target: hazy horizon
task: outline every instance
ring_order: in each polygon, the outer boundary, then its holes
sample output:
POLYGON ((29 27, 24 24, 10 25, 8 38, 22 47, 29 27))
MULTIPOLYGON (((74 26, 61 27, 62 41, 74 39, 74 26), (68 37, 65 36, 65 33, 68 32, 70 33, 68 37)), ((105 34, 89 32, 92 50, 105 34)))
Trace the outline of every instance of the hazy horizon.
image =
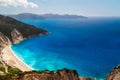
POLYGON ((73 14, 87 16, 120 16, 120 12, 119 10, 120 4, 119 6, 120 1, 116 0, 50 0, 52 1, 46 0, 0 0, 0 14, 13 14, 26 13, 43 14, 47 13, 62 14, 73 14))
POLYGON ((88 16, 76 14, 71 14, 67 13, 63 14, 65 13, 62 14, 58 13, 28 13, 30 12, 26 13, 22 12, 24 13, 17 13, 5 14, 1 14, 0 12, 0 15, 7 15, 5 16, 10 15, 16 15, 23 14, 27 14, 40 15, 50 14, 54 14, 55 16, 55 14, 60 15, 71 15, 82 16, 87 17, 91 18, 89 17, 93 18, 91 17, 96 18, 94 17, 99 18, 108 18, 106 17, 111 18, 113 18, 111 17, 116 18, 114 17, 119 18, 120 16, 88 16))

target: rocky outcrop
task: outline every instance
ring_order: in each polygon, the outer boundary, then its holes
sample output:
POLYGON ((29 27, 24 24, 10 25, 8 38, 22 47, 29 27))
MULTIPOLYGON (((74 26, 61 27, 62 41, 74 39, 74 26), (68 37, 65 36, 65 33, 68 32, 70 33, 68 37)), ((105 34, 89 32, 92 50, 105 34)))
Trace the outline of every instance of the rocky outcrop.
POLYGON ((10 32, 11 36, 11 38, 10 40, 7 36, 0 32, 0 51, 5 47, 14 43, 15 44, 23 40, 24 39, 22 35, 17 29, 13 29, 11 33, 10 32), (11 41, 11 39, 12 39, 12 40, 11 41))
MULTIPOLYGON (((14 29, 13 29, 11 33, 11 38, 10 40, 7 36, 0 32, 0 62, 5 70, 5 74, 6 73, 8 73, 8 68, 7 64, 10 66, 6 61, 6 60, 3 59, 7 57, 3 57, 3 55, 2 50, 7 46, 11 45, 13 43, 17 43, 21 41, 22 39, 23 41, 23 38, 21 34, 18 30, 14 29), (12 40, 11 41, 11 39, 12 39, 12 40)), ((3 73, 4 73, 4 72, 0 71, 3 73)), ((8 54, 7 53, 7 55, 8 55, 8 54)))
POLYGON ((13 30, 11 33, 12 41, 14 44, 18 43, 24 39, 22 35, 18 30, 14 29, 13 30))
MULTIPOLYGON (((5 70, 6 74, 8 72, 7 69, 7 68, 6 64, 2 58, 2 53, 1 52, 3 49, 5 47, 11 44, 11 42, 9 38, 2 33, 0 32, 0 62, 2 66, 5 70)), ((0 75, 3 74, 5 73, 2 71, 0 71, 0 75)))
POLYGON ((82 80, 80 79, 79 78, 77 72, 72 70, 63 70, 61 71, 53 72, 45 71, 40 73, 36 73, 32 72, 34 73, 29 73, 25 74, 15 77, 14 77, 10 79, 6 79, 9 80, 82 80))
POLYGON ((0 51, 6 46, 11 44, 11 42, 9 38, 2 33, 0 31, 0 51))
POLYGON ((36 71, 26 72, 13 77, 11 77, 1 78, 0 80, 93 80, 91 78, 87 78, 79 77, 77 72, 75 70, 71 70, 63 69, 65 70, 53 71, 55 72, 51 71, 44 71, 38 72, 36 71))
POLYGON ((120 65, 116 67, 107 75, 106 80, 120 80, 120 65))

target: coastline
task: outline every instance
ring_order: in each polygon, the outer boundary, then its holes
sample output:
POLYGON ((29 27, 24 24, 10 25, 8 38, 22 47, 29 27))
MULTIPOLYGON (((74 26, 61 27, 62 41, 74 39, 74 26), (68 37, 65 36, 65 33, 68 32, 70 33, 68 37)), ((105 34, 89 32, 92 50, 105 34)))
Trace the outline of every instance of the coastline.
POLYGON ((22 71, 29 71, 33 70, 33 69, 20 59, 11 48, 11 46, 7 46, 1 51, 2 53, 2 58, 4 62, 13 67, 20 69, 22 71))
MULTIPOLYGON (((23 38, 19 37, 21 38, 19 39, 15 42, 14 43, 10 42, 9 44, 3 46, 0 52, 1 54, 2 61, 5 61, 3 62, 10 66, 14 68, 18 68, 20 70, 24 72, 26 71, 30 71, 35 70, 33 68, 28 65, 21 59, 17 56, 13 50, 12 51, 11 45, 14 44, 20 43, 20 42, 29 38, 34 37, 38 35, 35 35, 31 36, 27 38, 23 38)), ((42 36, 44 34, 39 34, 38 36, 42 36)), ((46 32, 46 34, 49 34, 49 32, 46 32)))

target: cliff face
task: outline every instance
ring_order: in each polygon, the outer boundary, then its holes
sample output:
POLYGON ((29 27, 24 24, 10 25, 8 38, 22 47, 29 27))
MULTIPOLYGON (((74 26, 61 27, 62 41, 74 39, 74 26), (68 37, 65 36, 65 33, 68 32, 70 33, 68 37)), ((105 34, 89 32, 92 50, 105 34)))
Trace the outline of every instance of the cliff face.
POLYGON ((18 43, 24 39, 22 35, 18 30, 14 29, 13 30, 11 33, 12 40, 14 44, 18 43))
POLYGON ((80 79, 76 71, 70 70, 61 70, 63 71, 51 72, 47 71, 40 73, 36 73, 32 72, 34 73, 29 73, 18 76, 11 78, 6 79, 8 80, 93 80, 89 78, 87 79, 84 78, 80 79))
POLYGON ((2 33, 0 31, 0 51, 6 46, 11 44, 11 42, 9 38, 2 33))
POLYGON ((115 66, 114 70, 111 71, 106 78, 106 80, 120 80, 120 65, 116 67, 115 66))
POLYGON ((77 73, 75 73, 72 71, 67 72, 65 71, 61 71, 59 72, 58 72, 52 74, 48 73, 44 74, 46 73, 40 74, 27 74, 23 76, 16 79, 14 80, 79 80, 77 73))
POLYGON ((11 38, 10 40, 7 36, 0 32, 0 48, 1 50, 0 51, 5 47, 12 44, 13 42, 14 44, 19 42, 23 40, 24 39, 22 35, 18 30, 14 29, 13 29, 11 33, 10 32, 11 38), (11 41, 11 39, 12 39, 12 40, 11 41))
MULTIPOLYGON (((10 59, 10 57, 4 57, 6 56, 4 55, 9 56, 11 55, 9 53, 11 52, 7 49, 5 49, 6 47, 14 43, 15 44, 23 40, 24 39, 22 35, 17 29, 13 29, 10 34, 11 38, 10 38, 2 33, 0 31, 0 66, 1 64, 0 69, 0 73, 1 71, 0 75, 2 75, 8 73, 8 65, 14 68, 15 67, 21 70, 22 69, 16 66, 18 63, 15 62, 15 59, 10 59), (4 54, 4 48, 6 52, 4 54), (14 65, 11 65, 12 64, 14 65)), ((30 70, 28 69, 30 68, 26 69, 24 70, 30 70)))
POLYGON ((43 29, 37 28, 35 26, 27 24, 24 23, 16 20, 10 17, 6 16, 4 16, 0 15, 0 48, 2 48, 13 43, 14 43, 14 44, 19 42, 26 38, 28 38, 32 36, 37 36, 41 34, 45 34, 49 32, 43 29))

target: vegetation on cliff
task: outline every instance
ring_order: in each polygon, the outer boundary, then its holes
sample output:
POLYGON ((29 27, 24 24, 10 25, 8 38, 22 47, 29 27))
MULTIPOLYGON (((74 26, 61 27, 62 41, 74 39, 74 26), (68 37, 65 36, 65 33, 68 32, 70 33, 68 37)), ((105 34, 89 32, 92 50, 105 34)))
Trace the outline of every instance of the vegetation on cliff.
POLYGON ((0 15, 0 32, 1 32, 5 35, 9 37, 11 40, 11 35, 10 34, 13 29, 16 29, 22 34, 24 38, 27 38, 31 36, 43 34, 47 33, 47 31, 43 29, 37 28, 35 26, 23 23, 24 22, 17 21, 17 20, 7 16, 4 16, 0 15))
POLYGON ((50 71, 46 70, 42 71, 36 71, 22 72, 19 70, 18 69, 9 67, 9 72, 5 74, 0 76, 0 80, 79 80, 79 77, 76 71, 74 70, 65 69, 56 71, 50 71))

